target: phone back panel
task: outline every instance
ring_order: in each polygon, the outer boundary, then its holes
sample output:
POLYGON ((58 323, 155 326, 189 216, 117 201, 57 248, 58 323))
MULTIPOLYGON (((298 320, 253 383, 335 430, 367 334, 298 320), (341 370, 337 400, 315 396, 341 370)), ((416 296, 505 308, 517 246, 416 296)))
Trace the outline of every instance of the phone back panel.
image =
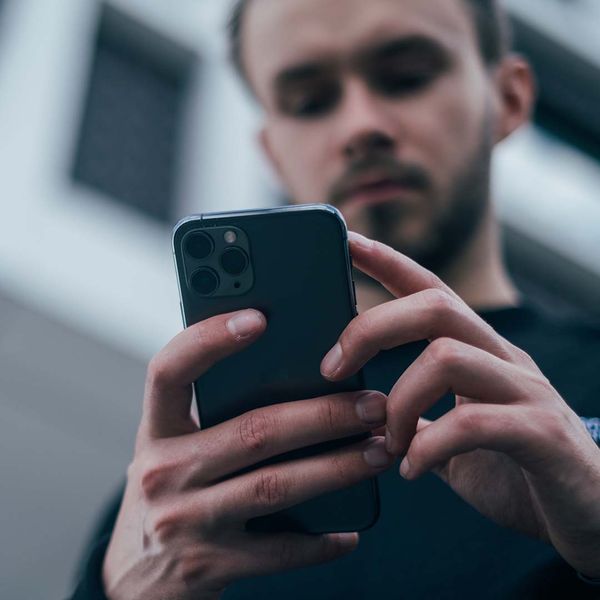
MULTIPOLYGON (((328 382, 320 373, 321 360, 356 313, 345 224, 337 211, 328 206, 318 205, 224 214, 206 215, 183 220, 175 229, 174 247, 185 326, 191 325, 215 315, 253 307, 264 313, 268 323, 266 332, 251 346, 217 364, 196 382, 195 391, 202 428, 209 427, 253 409, 277 403, 306 399, 329 394, 363 389, 362 373, 341 382, 328 382), (252 288, 240 295, 207 297, 199 295, 190 286, 191 268, 186 259, 183 241, 187 233, 199 230, 210 235, 230 227, 242 231, 247 237, 247 249, 253 274, 252 288)), ((254 520, 249 527, 263 530, 293 530, 313 533, 360 530, 372 526, 378 515, 378 499, 375 479, 338 491, 329 493, 272 516, 254 520)), ((275 462, 310 455, 343 445, 367 436, 357 436, 285 454, 266 462, 275 462)))

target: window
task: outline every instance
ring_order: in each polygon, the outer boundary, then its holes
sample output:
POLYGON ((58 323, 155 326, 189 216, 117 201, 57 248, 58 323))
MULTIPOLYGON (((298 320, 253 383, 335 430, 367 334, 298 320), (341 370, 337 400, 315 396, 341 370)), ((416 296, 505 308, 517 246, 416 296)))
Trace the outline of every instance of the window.
POLYGON ((98 31, 73 170, 75 180, 103 192, 115 200, 162 221, 169 221, 176 210, 176 189, 178 165, 181 151, 180 132, 184 124, 186 92, 194 62, 191 54, 112 8, 104 7, 98 31))

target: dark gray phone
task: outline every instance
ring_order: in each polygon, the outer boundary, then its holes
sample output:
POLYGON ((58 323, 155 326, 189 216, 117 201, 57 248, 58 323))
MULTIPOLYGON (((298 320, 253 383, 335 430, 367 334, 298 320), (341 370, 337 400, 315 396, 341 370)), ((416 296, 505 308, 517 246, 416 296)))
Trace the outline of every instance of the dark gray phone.
MULTIPOLYGON (((356 303, 345 221, 337 210, 329 205, 304 205, 296 207, 201 215, 185 218, 174 228, 173 243, 183 318, 186 327, 215 315, 253 307, 264 313, 268 321, 266 332, 247 349, 218 363, 195 383, 195 392, 202 429, 207 428, 253 409, 277 403, 311 398, 334 393, 364 389, 362 373, 341 382, 328 382, 320 373, 321 360, 356 314, 356 303)), ((375 478, 342 490, 330 492, 275 514, 254 519, 247 524, 248 529, 266 531, 296 531, 317 533, 365 530, 374 524, 379 514, 379 497, 375 478)), ((369 437, 365 434, 289 452, 255 466, 303 457, 330 450, 369 437)))

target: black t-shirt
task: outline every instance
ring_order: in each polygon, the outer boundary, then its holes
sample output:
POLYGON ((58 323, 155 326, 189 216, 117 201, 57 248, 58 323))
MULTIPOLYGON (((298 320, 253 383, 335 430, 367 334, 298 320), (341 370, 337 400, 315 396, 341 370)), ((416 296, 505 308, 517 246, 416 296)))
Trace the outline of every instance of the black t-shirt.
MULTIPOLYGON (((232 585, 222 597, 226 600, 266 598, 305 599, 366 598, 370 597, 459 599, 480 598, 600 598, 600 589, 587 586, 550 546, 496 525, 465 503, 434 475, 428 474, 416 481, 408 482, 399 477, 398 464, 379 477, 381 516, 374 528, 362 533, 358 550, 332 563, 270 576, 248 579, 232 585)), ((580 416, 600 416, 600 327, 552 320, 527 306, 479 313, 501 335, 530 354, 553 385, 580 416)), ((73 599, 94 598, 103 599, 100 581, 100 567, 120 502, 120 495, 108 508, 98 527, 83 565, 81 581, 73 599)), ((400 375, 426 345, 412 344, 381 353, 368 364, 365 370, 367 386, 387 393, 400 375)), ((452 398, 446 397, 425 416, 435 418, 452 407, 452 398)))

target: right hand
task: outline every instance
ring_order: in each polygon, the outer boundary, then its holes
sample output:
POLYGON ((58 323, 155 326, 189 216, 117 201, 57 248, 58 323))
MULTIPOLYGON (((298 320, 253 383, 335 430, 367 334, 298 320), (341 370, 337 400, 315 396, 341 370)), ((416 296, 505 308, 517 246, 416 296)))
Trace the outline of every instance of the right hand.
POLYGON ((357 533, 312 535, 286 533, 270 534, 245 531, 246 520, 273 513, 329 491, 348 486, 379 474, 394 462, 385 451, 382 437, 372 438, 322 455, 266 466, 231 478, 227 476, 265 459, 301 447, 366 432, 384 424, 386 398, 383 394, 347 393, 260 408, 202 431, 191 416, 192 383, 218 361, 250 345, 266 328, 265 316, 253 310, 217 316, 192 326, 175 337, 149 364, 143 411, 136 441, 135 455, 129 467, 125 493, 103 566, 103 579, 106 595, 112 600, 177 600, 218 598, 229 583, 246 577, 271 573, 333 560, 353 550, 359 541, 357 533))

